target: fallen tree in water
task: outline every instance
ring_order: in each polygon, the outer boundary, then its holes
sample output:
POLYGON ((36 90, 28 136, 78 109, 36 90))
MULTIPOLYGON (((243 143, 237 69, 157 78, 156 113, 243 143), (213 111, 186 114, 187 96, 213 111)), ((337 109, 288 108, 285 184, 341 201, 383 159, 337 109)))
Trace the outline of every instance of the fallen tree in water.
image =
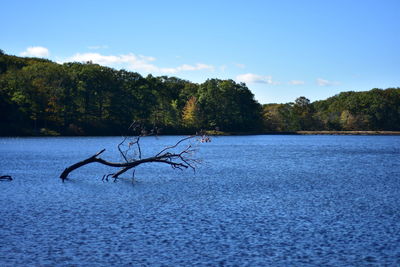
MULTIPOLYGON (((210 137, 200 134, 185 137, 179 140, 173 145, 164 148, 152 157, 142 158, 142 149, 140 143, 141 137, 155 135, 155 130, 151 131, 149 135, 145 130, 140 130, 140 133, 131 137, 125 136, 122 142, 118 144, 118 150, 124 162, 111 162, 98 157, 106 150, 103 149, 95 154, 66 168, 61 174, 60 177, 63 182, 71 172, 79 168, 92 163, 97 163, 111 167, 120 168, 117 171, 112 173, 103 175, 103 180, 107 180, 111 177, 115 181, 122 174, 133 169, 132 177, 134 178, 135 173, 134 168, 145 163, 162 163, 171 166, 172 168, 181 170, 189 168, 195 170, 195 164, 199 162, 198 160, 193 158, 193 154, 197 150, 192 141, 204 143, 205 142, 210 142, 210 137)), ((135 132, 138 128, 142 129, 139 124, 134 123, 128 128, 135 132)))

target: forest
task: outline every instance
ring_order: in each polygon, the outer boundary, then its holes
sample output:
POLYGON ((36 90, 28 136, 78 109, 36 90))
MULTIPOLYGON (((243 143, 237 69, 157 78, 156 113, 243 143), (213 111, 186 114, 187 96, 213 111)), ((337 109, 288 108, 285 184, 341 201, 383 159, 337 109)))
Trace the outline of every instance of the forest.
POLYGON ((400 131, 400 88, 377 89, 361 92, 344 92, 324 100, 312 102, 304 96, 298 97, 294 102, 282 104, 261 104, 256 101, 253 94, 244 83, 238 83, 232 80, 210 79, 200 84, 174 77, 149 75, 145 77, 135 72, 114 69, 89 62, 81 63, 75 62, 60 64, 44 59, 20 57, 9 55, 0 50, 0 136, 70 135, 122 135, 133 121, 140 122, 144 128, 151 129, 157 128, 160 134, 180 134, 193 133, 201 129, 217 132, 243 134, 327 130, 345 131, 349 130, 400 131))

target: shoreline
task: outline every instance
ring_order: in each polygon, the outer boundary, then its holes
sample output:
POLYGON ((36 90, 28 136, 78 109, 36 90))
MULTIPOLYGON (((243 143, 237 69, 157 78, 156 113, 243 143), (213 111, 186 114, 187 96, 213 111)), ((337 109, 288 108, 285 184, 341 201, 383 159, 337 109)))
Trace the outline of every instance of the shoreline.
POLYGON ((296 133, 300 135, 400 135, 400 131, 297 131, 296 133))
POLYGON ((369 136, 376 135, 400 135, 400 131, 296 131, 274 132, 224 132, 208 131, 206 132, 208 135, 215 136, 228 136, 261 135, 371 135, 369 136))
MULTIPOLYGON (((380 135, 389 136, 395 136, 400 135, 400 131, 296 131, 274 132, 232 132, 210 131, 206 131, 206 135, 213 136, 239 136, 262 135, 349 135, 376 136, 380 135)), ((31 137, 56 137, 54 138, 61 137, 101 137, 120 136, 118 135, 75 135, 77 136, 69 135, 18 135, 14 136, 0 136, 0 138, 8 138, 31 137)), ((178 134, 161 134, 157 136, 171 136, 190 135, 188 134, 176 133, 178 134)))

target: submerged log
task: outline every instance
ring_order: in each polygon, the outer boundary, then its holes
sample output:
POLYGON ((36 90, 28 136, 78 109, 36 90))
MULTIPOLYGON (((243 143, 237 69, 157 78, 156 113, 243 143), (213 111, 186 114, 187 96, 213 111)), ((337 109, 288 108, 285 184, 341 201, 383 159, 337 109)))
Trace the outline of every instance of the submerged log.
POLYGON ((0 181, 11 181, 14 179, 9 175, 2 175, 4 176, 0 176, 0 181))

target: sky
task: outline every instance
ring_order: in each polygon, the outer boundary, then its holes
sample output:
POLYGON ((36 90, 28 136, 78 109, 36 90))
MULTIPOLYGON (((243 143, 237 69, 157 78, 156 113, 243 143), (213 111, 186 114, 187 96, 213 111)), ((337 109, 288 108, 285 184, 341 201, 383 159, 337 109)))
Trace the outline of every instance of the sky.
POLYGON ((344 91, 364 91, 376 88, 400 87, 400 0, 322 0, 318 1, 304 0, 249 0, 153 1, 119 0, 107 1, 95 0, 36 1, 6 0, 0 4, 2 26, 0 32, 0 47, 5 53, 20 56, 47 58, 59 63, 74 61, 79 62, 91 61, 109 67, 137 72, 145 76, 149 74, 174 76, 198 83, 212 78, 229 79, 245 83, 261 104, 293 102, 298 96, 304 96, 313 101, 324 99, 344 91))

